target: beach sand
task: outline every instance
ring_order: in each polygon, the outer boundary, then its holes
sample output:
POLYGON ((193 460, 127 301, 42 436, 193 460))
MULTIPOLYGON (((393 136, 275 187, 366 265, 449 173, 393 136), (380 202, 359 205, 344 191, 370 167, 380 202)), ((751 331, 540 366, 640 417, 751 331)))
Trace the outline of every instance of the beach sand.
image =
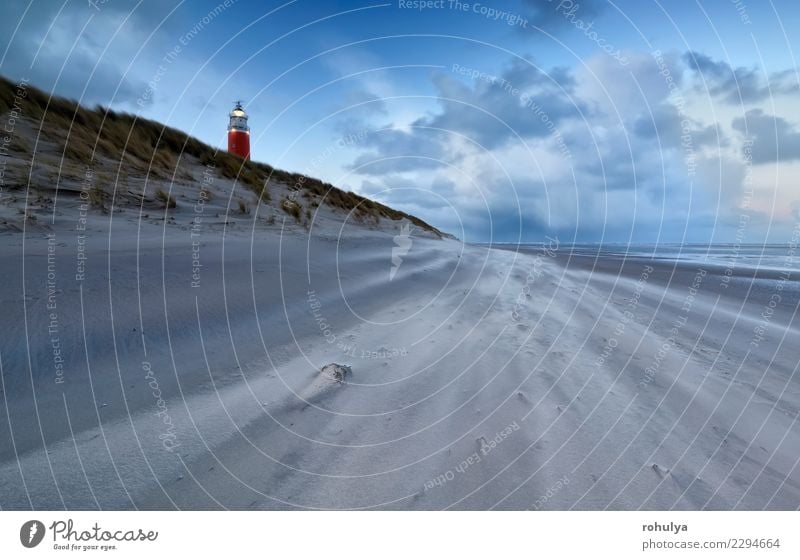
POLYGON ((800 426, 798 276, 698 264, 569 256, 568 251, 489 249, 412 230, 407 237, 394 222, 371 228, 324 212, 310 231, 282 218, 267 227, 258 216, 207 220, 194 238, 188 209, 172 224, 130 213, 91 215, 83 239, 75 231, 76 212, 66 202, 54 223, 3 233, 0 248, 2 303, 0 451, 0 506, 4 509, 294 509, 796 509, 800 504, 800 426), (342 383, 319 372, 329 362, 351 367, 342 383))

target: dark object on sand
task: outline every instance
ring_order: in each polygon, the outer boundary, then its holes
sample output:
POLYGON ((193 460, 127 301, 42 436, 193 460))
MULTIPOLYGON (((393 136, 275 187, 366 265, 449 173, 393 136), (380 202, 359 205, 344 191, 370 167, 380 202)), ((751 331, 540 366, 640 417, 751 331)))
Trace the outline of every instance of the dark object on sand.
POLYGON ((345 377, 351 375, 352 373, 350 366, 333 363, 323 366, 320 371, 323 375, 339 383, 343 383, 345 381, 345 377))

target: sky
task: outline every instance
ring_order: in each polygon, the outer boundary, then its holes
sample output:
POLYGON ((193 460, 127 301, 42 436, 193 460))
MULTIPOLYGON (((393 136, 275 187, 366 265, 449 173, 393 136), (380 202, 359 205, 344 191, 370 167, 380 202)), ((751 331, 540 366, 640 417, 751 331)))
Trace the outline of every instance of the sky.
POLYGON ((789 243, 800 221, 800 79, 793 47, 800 38, 800 6, 793 0, 512 0, 491 2, 330 0, 258 1, 14 0, 0 5, 0 74, 94 106, 98 104, 163 122, 225 149, 228 110, 241 98, 250 117, 252 159, 325 180, 418 216, 466 241, 533 242, 556 236, 561 242, 667 243, 789 243))

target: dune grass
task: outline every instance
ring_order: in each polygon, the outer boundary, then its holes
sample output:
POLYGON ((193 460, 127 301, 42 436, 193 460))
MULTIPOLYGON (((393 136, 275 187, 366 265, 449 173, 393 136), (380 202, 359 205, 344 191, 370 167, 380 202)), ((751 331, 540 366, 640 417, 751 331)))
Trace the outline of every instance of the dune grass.
POLYGON ((126 170, 163 179, 179 178, 186 180, 194 180, 187 167, 195 161, 212 166, 224 177, 231 179, 256 194, 260 202, 270 202, 269 182, 282 183, 292 189, 316 195, 321 203, 346 212, 355 212, 359 217, 371 216, 377 221, 381 218, 396 220, 407 219, 422 229, 444 236, 439 230, 417 218, 351 192, 347 192, 321 180, 274 168, 268 164, 242 159, 235 155, 218 150, 183 132, 154 121, 98 106, 90 110, 71 100, 50 95, 32 86, 27 86, 22 97, 18 93, 17 85, 0 75, 0 115, 14 109, 40 126, 45 137, 56 142, 65 158, 87 165, 96 165, 101 157, 116 163, 123 163, 126 170))
POLYGON ((162 189, 156 189, 155 195, 156 199, 160 201, 166 208, 176 208, 177 203, 174 197, 162 189))
POLYGON ((301 206, 297 202, 284 198, 281 202, 281 208, 288 214, 294 217, 295 221, 299 223, 301 220, 301 206))

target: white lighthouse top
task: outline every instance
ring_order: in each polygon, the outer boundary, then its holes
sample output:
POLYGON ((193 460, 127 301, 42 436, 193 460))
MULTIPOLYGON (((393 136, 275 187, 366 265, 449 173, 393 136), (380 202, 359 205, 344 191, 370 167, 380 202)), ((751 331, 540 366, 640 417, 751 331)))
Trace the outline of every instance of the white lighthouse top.
POLYGON ((228 130, 232 130, 249 131, 249 127, 247 123, 248 117, 242 106, 241 101, 237 101, 235 106, 231 111, 229 115, 230 119, 229 123, 228 130))

